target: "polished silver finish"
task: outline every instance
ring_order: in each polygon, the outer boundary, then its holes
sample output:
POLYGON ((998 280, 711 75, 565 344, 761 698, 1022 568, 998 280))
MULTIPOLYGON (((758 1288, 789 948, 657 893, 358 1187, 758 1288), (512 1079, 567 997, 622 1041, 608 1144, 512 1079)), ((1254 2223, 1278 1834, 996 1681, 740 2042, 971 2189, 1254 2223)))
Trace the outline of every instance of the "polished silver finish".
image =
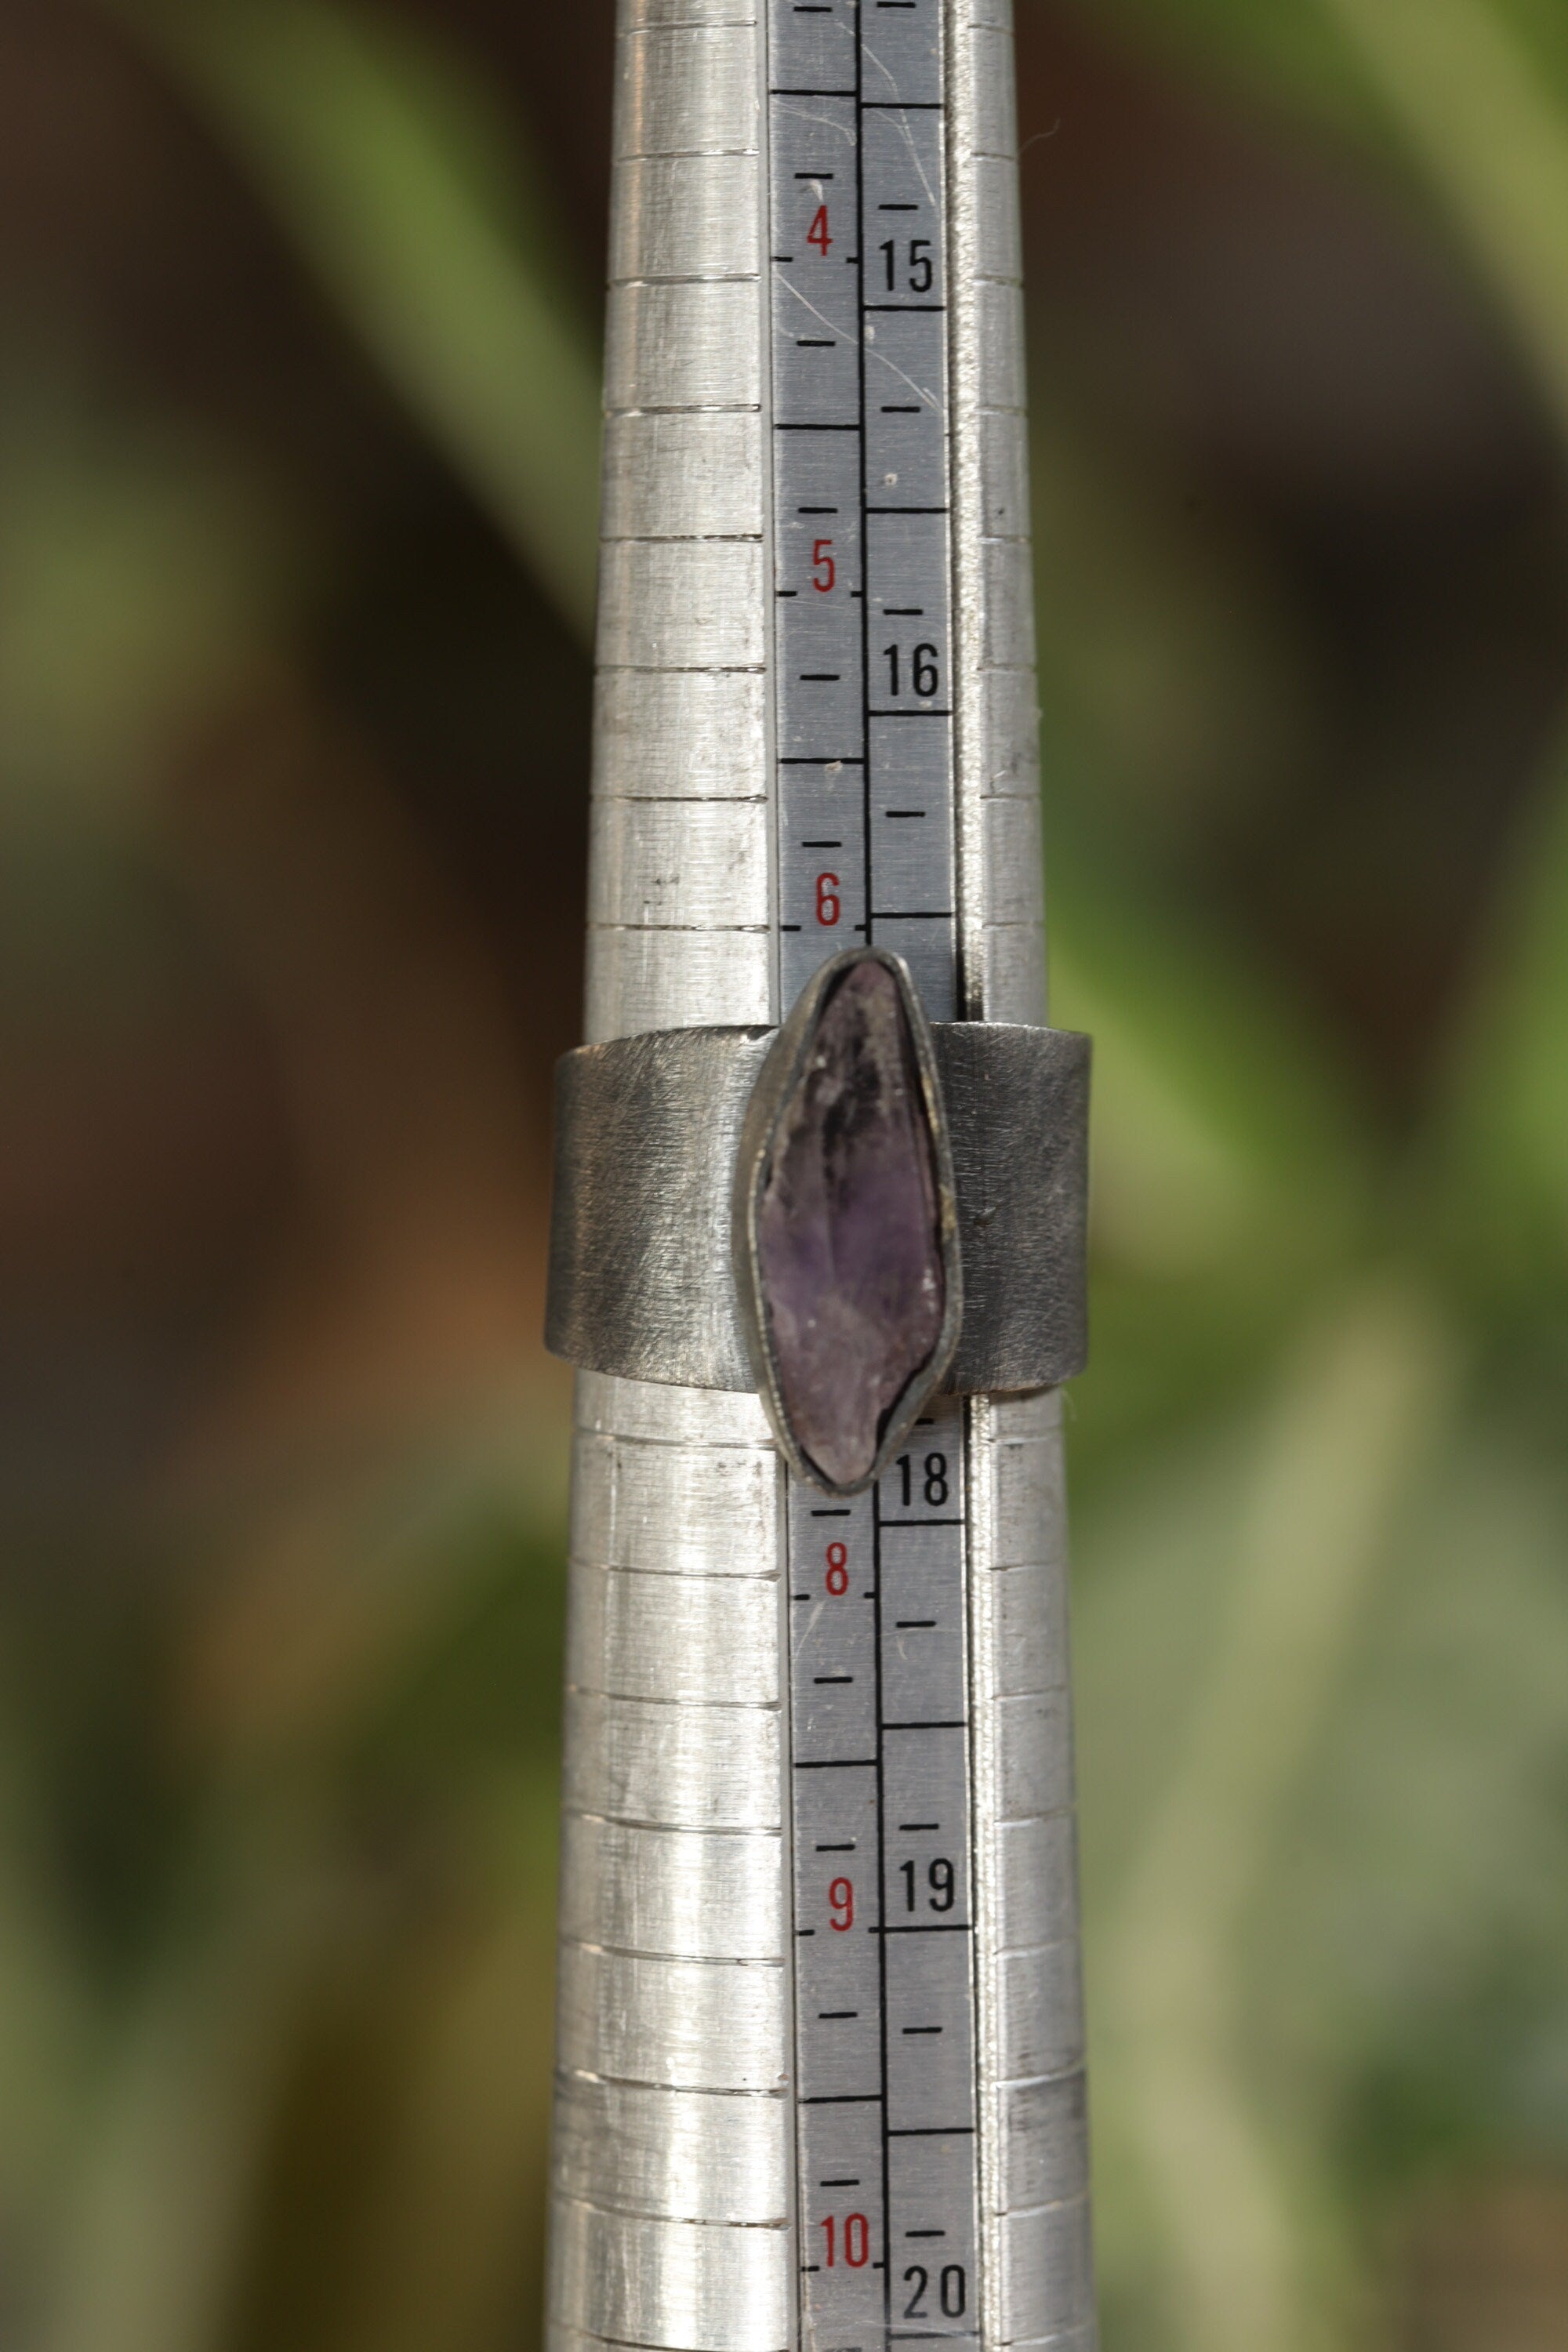
POLYGON ((1078 1933, 1060 1401, 1057 1393, 971 1402, 971 1708, 975 1799, 976 1975, 979 2053, 983 2273, 988 2284, 986 2344, 1093 2343, 1086 2141, 1082 2128, 1083 2039, 1078 1933))
POLYGON ((606 493, 602 560, 587 1019, 591 1042, 672 1026, 769 1023, 776 1012, 769 883, 772 859, 765 691, 768 599, 765 592, 763 215, 759 131, 764 60, 755 7, 742 0, 630 0, 621 8, 606 368, 606 493))
POLYGON ((1027 495, 1026 425, 1010 0, 952 0, 949 9, 949 168, 951 193, 951 309, 960 907, 964 1015, 1025 1023, 1045 1017, 1043 912, 1039 889, 1037 732, 1027 495))
MULTIPOLYGON (((783 2352, 800 2342, 795 2171, 792 1821, 787 1765, 786 1516, 812 1504, 785 1481, 756 1396, 585 1374, 579 1378, 560 1999, 560 2101, 548 2331, 554 2352, 630 2345, 673 2352, 783 2352)), ((591 1043, 673 1028, 765 1027, 779 1019, 779 893, 837 867, 780 869, 774 807, 773 584, 769 260, 767 61, 753 0, 623 0, 606 376, 606 482, 587 1017, 591 1043)), ((1059 1409, 1048 1396, 974 1400, 942 1410, 966 1423, 968 1768, 976 1832, 969 1864, 977 2138, 980 2340, 998 2352, 1093 2352, 1067 1676, 1059 1409)), ((1039 1023, 1044 992, 1010 38, 1005 0, 949 0, 944 12, 946 351, 902 369, 948 431, 952 597, 950 796, 956 844, 956 997, 927 1008, 994 1023, 1039 1023)))
MULTIPOLYGON (((556 2352, 628 2343, 682 2352, 782 2352, 794 2336, 781 1637, 782 1475, 758 1400, 584 1374, 578 1379, 560 1969, 559 2084, 547 2336, 556 2352)), ((606 370, 606 454, 586 1028, 590 1042, 713 1024, 768 1025, 775 1016, 767 732, 762 202, 758 138, 763 65, 754 8, 731 0, 636 0, 622 8, 606 370)))
MULTIPOLYGON (((616 1040, 564 1056, 557 1073, 555 1181, 546 1338, 554 1352, 584 1369, 696 1388, 760 1390, 785 1456, 793 1454, 764 1339, 747 1224, 768 1162, 772 1124, 791 1084, 824 986, 851 953, 821 970, 782 1031, 686 1029, 616 1040)), ((949 1224, 949 1321, 926 1384, 889 1427, 871 1476, 879 1476, 932 1390, 967 1393, 1060 1382, 1082 1370, 1087 1349, 1086 1207, 1089 1041, 1069 1032, 981 1023, 927 1024, 910 991, 910 1024, 929 1055, 928 1108, 942 1166, 942 1203, 949 1224)))
MULTIPOLYGON (((971 1413, 971 1693, 975 1790, 976 1969, 985 2344, 1092 2352, 1095 2334, 1087 2147, 1075 2134, 1048 2198, 1019 2196, 1016 2087, 1081 2078, 1083 2050, 1068 1684, 1066 1541, 1058 1397, 976 1400, 971 1413), (1050 1696, 1051 1709, 1021 1726, 1011 1720, 1010 1699, 1050 1696), (1037 1793, 1019 1805, 1017 1754, 1033 1748, 1037 1793)), ((1046 995, 1022 318, 1010 0, 952 0, 949 9, 949 121, 960 902, 964 1015, 1006 1023, 1042 1020, 1046 995)))

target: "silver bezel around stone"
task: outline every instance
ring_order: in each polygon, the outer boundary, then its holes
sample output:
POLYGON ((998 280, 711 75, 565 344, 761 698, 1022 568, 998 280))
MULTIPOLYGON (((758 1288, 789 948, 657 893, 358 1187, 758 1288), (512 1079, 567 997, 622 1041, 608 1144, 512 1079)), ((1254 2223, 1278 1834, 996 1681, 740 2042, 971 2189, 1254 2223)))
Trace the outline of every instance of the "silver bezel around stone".
POLYGON ((868 1490, 881 1475, 939 1389, 952 1363, 963 1319, 963 1283, 952 1152, 931 1027, 906 962, 890 950, 869 947, 850 950, 822 966, 806 985, 775 1037, 759 1075, 743 1121, 733 1193, 734 1264, 742 1331, 755 1381, 780 1449, 795 1473, 829 1496, 843 1499, 868 1490), (874 962, 892 975, 908 1026, 935 1165, 937 1234, 944 1281, 944 1310, 936 1343, 927 1362, 913 1375, 887 1418, 872 1466, 850 1485, 835 1484, 806 1454, 790 1423, 764 1294, 758 1219, 782 1118, 802 1079, 822 1015, 832 994, 851 969, 874 962))

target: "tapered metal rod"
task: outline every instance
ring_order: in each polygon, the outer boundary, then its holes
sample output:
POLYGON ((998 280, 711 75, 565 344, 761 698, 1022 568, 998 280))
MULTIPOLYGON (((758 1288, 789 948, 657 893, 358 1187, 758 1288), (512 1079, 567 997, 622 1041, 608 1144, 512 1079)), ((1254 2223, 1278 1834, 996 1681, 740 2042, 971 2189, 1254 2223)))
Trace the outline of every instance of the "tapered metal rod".
MULTIPOLYGON (((576 1399, 549 2342, 563 2352, 598 2343, 685 2352, 828 2352, 812 2331, 798 2150, 786 1481, 757 1399, 581 1376, 576 1399)), ((591 1043, 669 1027, 776 1024, 782 1013, 775 580, 769 18, 762 0, 623 0, 619 29, 586 1029, 591 1043)), ((999 2348, 1092 2346, 1058 1398, 1046 1394, 969 1400, 964 1422, 975 2278, 905 2321, 890 2279, 860 2352, 924 2329, 999 2348)), ((952 825, 956 855, 956 1009, 965 1018, 1037 1024, 1046 1013, 1012 36, 1006 0, 949 0, 942 27, 952 593, 952 825)), ((863 46, 875 39, 874 0, 832 0, 863 46)))

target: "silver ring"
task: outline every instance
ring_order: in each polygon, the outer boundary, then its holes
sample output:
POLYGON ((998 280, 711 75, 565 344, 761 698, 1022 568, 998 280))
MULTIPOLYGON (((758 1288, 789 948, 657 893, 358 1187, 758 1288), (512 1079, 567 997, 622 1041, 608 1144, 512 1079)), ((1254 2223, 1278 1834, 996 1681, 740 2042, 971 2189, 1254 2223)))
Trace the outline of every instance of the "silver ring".
POLYGON ((822 1007, 847 968, 870 960, 895 972, 903 1001, 939 1171, 937 1209, 947 1281, 942 1332, 921 1377, 900 1401, 878 1449, 877 1469, 936 1387, 957 1392, 1024 1391, 1058 1385, 1081 1370, 1087 1356, 1087 1142, 1090 1041, 1073 1033, 1006 1024, 927 1024, 901 959, 861 949, 822 968, 782 1029, 692 1029, 651 1033, 576 1051, 562 1058, 555 1081, 555 1169, 546 1326, 548 1348, 581 1368, 651 1382, 761 1392, 791 1462, 824 1485, 788 1424, 757 1268, 755 1208, 782 1107, 796 1082, 822 1007))

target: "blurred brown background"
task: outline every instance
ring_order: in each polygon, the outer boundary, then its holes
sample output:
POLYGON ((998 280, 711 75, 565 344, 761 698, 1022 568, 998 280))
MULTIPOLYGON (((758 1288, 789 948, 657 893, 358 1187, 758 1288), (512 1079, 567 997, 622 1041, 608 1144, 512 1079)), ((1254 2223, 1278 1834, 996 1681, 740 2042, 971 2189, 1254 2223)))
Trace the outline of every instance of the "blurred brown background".
MULTIPOLYGON (((567 1389, 540 1348, 549 1069, 576 1034, 584 895, 597 342, 608 177, 612 13, 523 0, 0 0, 0 2344, 36 2352, 497 2352, 539 2340, 567 1389)), ((1568 672, 1568 19, 1552 0, 1019 0, 1047 835, 1058 1016, 1098 1034, 1097 1360, 1074 1402, 1083 1802, 1107 2352, 1557 2352, 1568 2344, 1568 815, 1561 754, 1568 672)))

